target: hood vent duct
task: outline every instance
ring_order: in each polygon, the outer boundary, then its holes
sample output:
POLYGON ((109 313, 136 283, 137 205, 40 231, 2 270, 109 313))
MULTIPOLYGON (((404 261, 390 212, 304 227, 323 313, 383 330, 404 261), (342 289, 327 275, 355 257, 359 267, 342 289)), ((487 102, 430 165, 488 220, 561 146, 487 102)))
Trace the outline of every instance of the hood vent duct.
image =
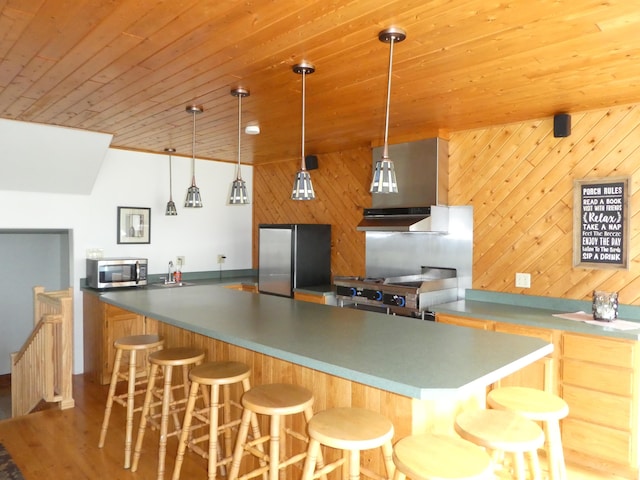
MULTIPOLYGON (((419 141, 393 145, 389 146, 389 155, 393 157, 394 161, 399 193, 391 194, 380 194, 372 193, 372 208, 364 209, 363 219, 356 228, 360 231, 420 232, 447 233, 449 218, 447 205, 448 197, 448 142, 438 137, 419 141)), ((376 160, 380 158, 382 147, 377 147, 372 150, 372 167, 375 167, 376 160)))

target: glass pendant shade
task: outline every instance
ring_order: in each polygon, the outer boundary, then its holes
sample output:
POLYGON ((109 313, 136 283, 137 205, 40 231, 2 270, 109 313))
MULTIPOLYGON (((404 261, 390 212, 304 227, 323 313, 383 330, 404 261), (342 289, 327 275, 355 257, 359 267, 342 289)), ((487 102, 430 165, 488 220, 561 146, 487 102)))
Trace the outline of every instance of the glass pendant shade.
POLYGON ((203 205, 199 189, 196 185, 195 174, 195 150, 196 128, 196 115, 203 112, 203 106, 191 105, 186 107, 187 113, 191 113, 193 117, 192 147, 192 160, 191 164, 192 176, 192 185, 188 188, 184 206, 188 208, 201 208, 203 205))
POLYGON ((232 183, 231 192, 229 200, 229 205, 235 205, 250 204, 247 191, 246 182, 240 178, 236 178, 232 183))
POLYGON ((305 157, 305 119, 306 107, 305 103, 306 93, 306 75, 315 72, 315 67, 311 64, 305 62, 293 66, 294 73, 302 75, 302 145, 301 168, 296 175, 291 196, 291 200, 313 200, 316 198, 311 179, 310 173, 306 170, 305 157))
POLYGON ((385 119, 384 145, 382 158, 376 162, 372 182, 370 188, 370 193, 379 193, 383 194, 392 193, 398 193, 398 188, 395 171, 395 167, 393 161, 389 159, 388 148, 389 114, 391 87, 393 56, 393 47, 394 43, 403 41, 406 37, 406 32, 398 28, 390 28, 379 32, 379 40, 390 44, 387 91, 385 119))
POLYGON ((247 190, 246 183, 241 176, 241 126, 242 122, 241 118, 242 108, 242 98, 250 95, 250 93, 247 89, 241 88, 238 88, 231 90, 231 95, 238 97, 238 149, 236 171, 236 177, 231 186, 231 190, 228 201, 228 205, 245 205, 250 203, 249 200, 247 190))
POLYGON ((199 189, 194 182, 190 188, 189 186, 187 193, 184 206, 192 208, 200 208, 203 206, 199 189))
POLYGON ((398 189, 395 172, 394 163, 388 158, 383 158, 376 162, 373 178, 370 189, 371 193, 398 193, 398 189))
POLYGON ((301 170, 297 172, 291 196, 291 199, 296 200, 311 200, 315 199, 315 194, 311 180, 310 173, 306 170, 301 170))
POLYGON ((165 152, 169 153, 169 162, 170 198, 167 204, 165 212, 165 216, 173 216, 177 215, 177 210, 174 202, 172 198, 172 158, 171 154, 177 151, 173 148, 165 148, 165 152))

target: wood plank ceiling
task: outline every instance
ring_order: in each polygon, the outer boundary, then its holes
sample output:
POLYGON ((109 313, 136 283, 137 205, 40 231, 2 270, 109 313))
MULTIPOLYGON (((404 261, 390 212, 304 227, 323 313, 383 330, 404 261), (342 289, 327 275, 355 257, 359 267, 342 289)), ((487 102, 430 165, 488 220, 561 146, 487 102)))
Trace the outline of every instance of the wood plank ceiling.
POLYGON ((449 132, 551 116, 558 112, 577 112, 640 101, 640 37, 637 33, 640 16, 638 1, 554 0, 491 2, 484 0, 277 0, 108 0, 0 0, 0 117, 112 133, 112 147, 157 152, 171 146, 187 157, 191 155, 191 116, 184 111, 190 103, 204 104, 205 112, 197 117, 197 157, 233 161, 237 158, 237 101, 229 90, 240 85, 252 92, 243 102, 243 124, 260 124, 260 136, 243 136, 242 163, 260 164, 300 158, 301 76, 292 73, 291 66, 305 59, 317 67, 307 79, 306 153, 327 153, 382 143, 389 47, 376 39, 379 31, 392 25, 406 29, 407 39, 394 48, 390 143, 411 140, 417 131, 446 136, 449 132))

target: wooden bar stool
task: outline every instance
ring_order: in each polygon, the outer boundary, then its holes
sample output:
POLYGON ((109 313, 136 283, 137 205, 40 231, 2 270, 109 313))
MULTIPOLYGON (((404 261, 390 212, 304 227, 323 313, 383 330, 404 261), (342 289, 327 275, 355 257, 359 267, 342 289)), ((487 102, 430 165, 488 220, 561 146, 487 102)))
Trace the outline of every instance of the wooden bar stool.
POLYGON ((537 451, 544 444, 544 432, 536 423, 513 412, 502 410, 476 410, 462 413, 456 417, 454 429, 464 439, 486 448, 493 453, 496 464, 502 463, 498 457, 509 453, 513 462, 514 473, 517 480, 525 480, 525 465, 524 458, 527 457, 530 475, 533 480, 541 480, 541 474, 537 451))
POLYGON ((394 445, 393 454, 393 460, 396 468, 394 480, 404 480, 407 476, 413 480, 486 480, 494 478, 492 461, 485 449, 459 437, 431 434, 420 434, 406 437, 402 439, 394 445))
MULTIPOLYGON (((300 453, 287 455, 285 449, 286 434, 305 443, 309 440, 305 435, 284 426, 283 417, 302 413, 307 424, 313 415, 312 407, 314 399, 310 391, 300 386, 288 384, 267 384, 254 387, 243 395, 242 402, 244 409, 233 455, 229 476, 229 480, 239 479, 243 480, 262 475, 264 479, 268 471, 268 480, 277 480, 281 471, 289 466, 301 461, 306 457, 306 449, 300 453), (269 416, 269 434, 247 441, 249 426, 256 414, 269 416), (240 466, 245 452, 259 459, 260 466, 239 477, 240 466), (264 452, 264 443, 270 444, 268 454, 264 452)), ((323 463, 320 457, 319 464, 323 463)))
POLYGON ((171 436, 177 436, 181 431, 181 423, 178 417, 178 412, 183 411, 186 404, 189 392, 188 377, 189 367, 201 364, 205 356, 205 352, 201 349, 186 347, 178 347, 158 351, 149 355, 149 362, 151 366, 140 422, 131 469, 132 473, 136 471, 140 457, 147 423, 159 428, 160 432, 158 460, 158 480, 164 479, 167 438, 171 436), (174 385, 173 380, 173 366, 182 366, 182 382, 174 385), (173 416, 174 426, 173 431, 168 431, 169 416, 173 416), (175 399, 174 391, 182 389, 181 398, 175 399), (162 386, 157 385, 157 378, 163 378, 162 386), (155 408, 161 406, 160 413, 154 413, 155 408), (162 366, 162 375, 157 374, 162 366))
POLYGON ((148 376, 147 358, 143 358, 141 362, 142 368, 138 367, 139 358, 136 353, 141 352, 146 355, 163 347, 164 339, 157 335, 134 335, 117 339, 114 343, 116 352, 108 395, 103 420, 98 447, 103 448, 105 441, 113 403, 114 402, 126 408, 125 458, 124 463, 124 468, 129 468, 131 464, 131 454, 133 423, 134 412, 140 411, 142 406, 135 407, 135 395, 144 394, 148 376), (117 383, 122 380, 127 382, 127 392, 122 394, 116 394, 117 383), (126 351, 129 357, 126 371, 121 371, 122 356, 126 351))
POLYGON ((558 396, 548 392, 528 387, 517 387, 502 387, 492 390, 487 397, 487 404, 492 408, 513 411, 529 419, 541 422, 544 430, 546 439, 545 446, 551 480, 566 480, 566 471, 560 429, 560 420, 568 416, 569 408, 567 402, 558 396))
MULTIPOLYGON (((221 470, 221 475, 225 475, 225 466, 231 462, 233 449, 232 436, 232 429, 239 425, 241 414, 232 415, 232 407, 242 410, 242 405, 231 398, 230 385, 240 383, 244 393, 250 390, 250 366, 239 362, 229 361, 218 361, 205 363, 193 368, 189 374, 191 386, 179 443, 172 480, 179 480, 185 452, 187 448, 208 459, 208 479, 215 479, 217 467, 221 470), (199 389, 203 386, 211 386, 209 405, 205 404, 204 408, 195 408, 199 389), (193 432, 208 426, 208 433, 194 438, 193 432), (224 433, 224 456, 217 438, 224 433), (197 444, 209 440, 208 450, 202 448, 197 444), (220 410, 222 410, 222 424, 219 419, 220 410), (220 387, 222 387, 222 401, 220 397, 220 387)), ((260 438, 260 432, 255 414, 252 418, 252 433, 254 438, 260 438)))
POLYGON ((393 424, 381 414, 361 408, 333 408, 316 413, 308 423, 309 443, 301 480, 310 480, 322 477, 342 466, 342 479, 359 480, 361 472, 369 478, 391 479, 395 470, 392 458, 393 450, 391 441, 394 434, 393 424), (360 458, 361 451, 374 449, 381 448, 385 468, 386 476, 375 473, 361 465, 360 458), (342 450, 342 457, 320 468, 316 468, 317 458, 322 445, 335 449, 342 450))

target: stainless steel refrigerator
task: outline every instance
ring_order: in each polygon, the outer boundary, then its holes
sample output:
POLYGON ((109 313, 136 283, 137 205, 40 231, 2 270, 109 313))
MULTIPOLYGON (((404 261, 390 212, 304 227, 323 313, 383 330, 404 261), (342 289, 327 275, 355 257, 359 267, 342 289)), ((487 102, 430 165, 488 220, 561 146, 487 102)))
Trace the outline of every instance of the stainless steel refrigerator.
POLYGON ((294 288, 300 288, 330 284, 331 246, 331 226, 323 224, 260 224, 259 229, 259 255, 258 288, 259 292, 289 297, 293 297, 294 288))

